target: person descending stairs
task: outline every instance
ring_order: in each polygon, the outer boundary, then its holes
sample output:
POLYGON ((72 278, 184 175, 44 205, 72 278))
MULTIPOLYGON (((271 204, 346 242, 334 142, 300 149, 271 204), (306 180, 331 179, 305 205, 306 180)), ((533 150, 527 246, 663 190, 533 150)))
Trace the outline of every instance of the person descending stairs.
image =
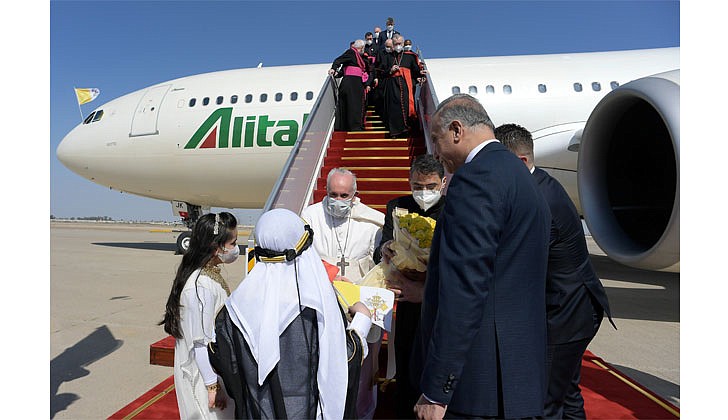
POLYGON ((408 179, 411 159, 415 156, 426 153, 424 138, 421 133, 414 132, 407 138, 389 139, 389 132, 385 130, 383 122, 372 106, 368 106, 366 113, 365 131, 348 132, 334 131, 314 192, 313 202, 319 202, 326 194, 326 177, 331 168, 342 167, 350 170, 357 175, 358 195, 362 202, 375 209, 384 212, 388 201, 394 198, 411 193, 408 179))

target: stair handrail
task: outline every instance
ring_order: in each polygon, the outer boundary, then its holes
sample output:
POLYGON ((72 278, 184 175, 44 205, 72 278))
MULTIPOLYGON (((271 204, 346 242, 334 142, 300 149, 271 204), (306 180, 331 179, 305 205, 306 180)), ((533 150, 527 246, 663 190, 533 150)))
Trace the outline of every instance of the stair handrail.
MULTIPOLYGON (((261 214, 275 208, 287 208, 298 215, 309 202, 312 196, 318 174, 320 172, 333 130, 334 126, 336 106, 338 102, 338 84, 335 78, 329 75, 324 82, 317 98, 294 144, 277 180, 274 185, 262 210, 261 214), (298 192, 286 188, 286 181, 292 179, 306 179, 306 193, 293 198, 286 203, 279 202, 283 195, 289 198, 298 192), (298 158, 309 159, 312 154, 318 154, 315 163, 309 167, 309 173, 296 173, 296 178, 288 177, 298 158), (300 148, 305 140, 313 140, 311 145, 319 145, 317 149, 312 150, 300 148), (303 158, 301 152, 307 152, 303 158), (317 128, 322 130, 312 131, 317 128), (308 137, 313 134, 313 139, 308 137)), ((251 232, 248 241, 247 253, 253 250, 255 245, 254 232, 251 232)))
MULTIPOLYGON (((421 122, 424 135, 427 152, 429 154, 433 153, 430 131, 430 124, 431 118, 437 108, 439 101, 433 87, 432 76, 428 71, 425 76, 425 81, 419 85, 419 94, 417 98, 417 105, 418 115, 421 122)), ((425 61, 420 50, 418 48, 418 54, 425 69, 427 69, 425 61)))

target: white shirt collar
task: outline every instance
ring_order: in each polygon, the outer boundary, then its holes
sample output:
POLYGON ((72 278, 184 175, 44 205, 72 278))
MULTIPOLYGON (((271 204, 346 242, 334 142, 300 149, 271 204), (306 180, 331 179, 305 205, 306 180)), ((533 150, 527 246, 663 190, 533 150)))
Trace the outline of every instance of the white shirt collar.
POLYGON ((498 142, 498 140, 496 139, 490 139, 484 141, 477 146, 472 150, 471 151, 466 158, 465 162, 466 164, 470 162, 480 150, 489 144, 493 142, 498 142))
POLYGON ((534 166, 530 168, 530 173, 533 174, 536 168, 535 166, 534 166))

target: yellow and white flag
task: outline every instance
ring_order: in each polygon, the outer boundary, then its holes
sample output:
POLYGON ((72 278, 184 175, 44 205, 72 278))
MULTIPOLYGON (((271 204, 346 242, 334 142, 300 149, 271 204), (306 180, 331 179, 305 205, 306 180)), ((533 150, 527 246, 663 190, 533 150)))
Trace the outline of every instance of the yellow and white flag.
POLYGON ((79 105, 87 103, 92 101, 100 94, 100 90, 96 88, 75 88, 75 91, 79 105))
POLYGON ((372 323, 380 327, 385 330, 390 331, 392 326, 392 321, 394 301, 394 293, 390 290, 382 288, 376 287, 361 286, 343 281, 332 281, 338 297, 341 303, 347 308, 359 301, 363 303, 370 311, 372 315, 372 323))

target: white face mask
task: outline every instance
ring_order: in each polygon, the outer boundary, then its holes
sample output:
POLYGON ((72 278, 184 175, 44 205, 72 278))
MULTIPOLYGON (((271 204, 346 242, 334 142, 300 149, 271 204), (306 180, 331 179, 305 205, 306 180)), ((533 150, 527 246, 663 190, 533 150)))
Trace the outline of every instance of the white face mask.
POLYGON ((392 48, 390 47, 385 47, 385 49, 387 53, 391 53, 392 52, 392 48))
POLYGON ((373 40, 369 39, 367 41, 366 39, 366 44, 368 45, 372 45, 373 40))
POLYGON ((394 47, 396 52, 401 53, 403 51, 403 47, 402 45, 398 45, 394 47))
POLYGON ((325 198, 324 207, 329 214, 333 217, 338 218, 344 218, 348 216, 350 212, 352 204, 352 200, 338 200, 327 196, 325 198))
POLYGON ((405 45, 404 47, 404 51, 410 51, 412 50, 412 46, 410 45, 405 45))
POLYGON ((374 39, 378 39, 379 35, 379 32, 375 32, 373 35, 374 39))
POLYGON ((418 190, 413 192, 413 196, 418 205, 424 210, 426 211, 439 201, 441 197, 441 191, 437 190, 418 190))
POLYGON ((389 32, 393 31, 394 26, 392 25, 388 25, 387 27, 387 31, 389 32))
POLYGON ((223 263, 228 264, 235 262, 239 256, 240 252, 239 248, 236 244, 232 249, 229 250, 223 247, 224 253, 218 253, 217 255, 223 263))

